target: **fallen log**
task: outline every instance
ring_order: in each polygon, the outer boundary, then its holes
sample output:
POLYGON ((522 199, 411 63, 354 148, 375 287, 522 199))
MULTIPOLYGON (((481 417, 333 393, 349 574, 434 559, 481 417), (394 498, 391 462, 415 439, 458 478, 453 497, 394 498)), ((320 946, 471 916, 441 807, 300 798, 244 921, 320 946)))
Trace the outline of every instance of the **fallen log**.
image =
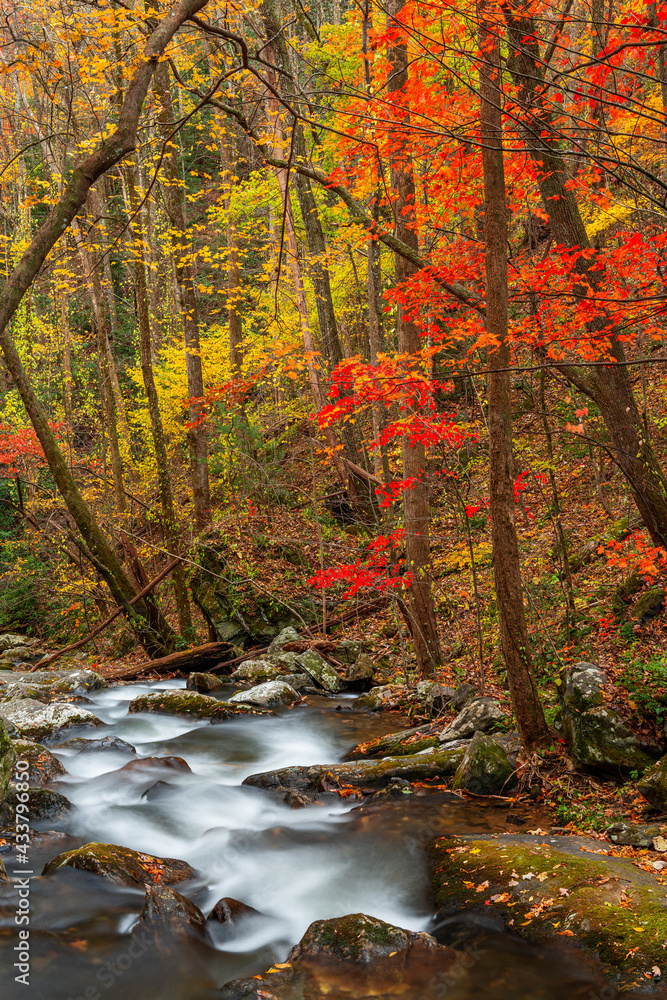
POLYGON ((227 642, 211 642, 198 647, 176 652, 160 658, 142 663, 111 675, 106 675, 108 680, 132 679, 146 672, 155 671, 159 673, 178 672, 214 672, 231 673, 235 660, 228 660, 224 659, 233 651, 233 646, 227 642))
MULTIPOLYGON (((110 625, 113 621, 123 613, 125 609, 120 607, 84 638, 59 650, 37 662, 28 672, 34 672, 45 668, 66 653, 71 652, 87 644, 110 625)), ((178 558, 170 563, 129 602, 131 606, 150 593, 182 560, 178 558)))

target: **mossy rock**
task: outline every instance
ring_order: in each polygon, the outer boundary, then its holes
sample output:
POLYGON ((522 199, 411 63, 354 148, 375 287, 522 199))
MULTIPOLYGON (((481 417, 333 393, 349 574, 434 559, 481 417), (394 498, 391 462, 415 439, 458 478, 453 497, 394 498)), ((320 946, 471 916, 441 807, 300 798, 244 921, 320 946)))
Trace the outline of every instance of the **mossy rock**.
POLYGON ((648 590, 637 600, 632 609, 632 617, 643 624, 659 616, 664 609, 667 592, 664 588, 655 587, 648 590))
POLYGON ((14 740, 13 745, 18 759, 27 762, 29 766, 26 772, 29 785, 36 787, 41 787, 66 774, 66 769, 59 759, 45 747, 38 743, 27 740, 14 740))
POLYGON ((71 671, 39 671, 32 674, 17 674, 0 689, 0 701, 7 702, 18 699, 28 698, 47 703, 56 700, 65 695, 76 695, 85 696, 88 692, 106 687, 108 683, 102 676, 94 671, 84 670, 75 670, 71 671))
POLYGON ((91 842, 75 850, 63 852, 45 865, 42 875, 49 875, 64 867, 70 867, 100 875, 127 886, 138 886, 162 884, 166 885, 180 883, 195 876, 195 871, 187 862, 176 859, 161 858, 116 845, 91 842))
POLYGON ((281 677, 283 671, 280 666, 268 660, 247 660, 241 664, 231 675, 229 679, 234 683, 245 682, 255 685, 281 677))
MULTIPOLYGON (((51 789, 40 787, 28 787, 28 817, 30 822, 48 821, 60 818, 71 810, 71 804, 65 796, 51 789)), ((18 802, 16 787, 10 784, 6 801, 10 806, 15 808, 18 802)))
POLYGON ((602 859, 594 853, 600 850, 600 842, 574 837, 550 838, 548 842, 543 838, 518 835, 493 839, 443 838, 431 843, 429 851, 432 875, 432 894, 436 906, 447 914, 469 907, 494 906, 507 923, 529 940, 540 941, 567 931, 575 935, 598 954, 607 967, 619 971, 628 983, 635 975, 645 983, 644 972, 664 960, 663 942, 667 939, 667 912, 663 887, 649 875, 637 869, 630 860, 610 857, 602 859))
POLYGON ((127 712, 131 714, 143 712, 205 719, 215 722, 223 722, 241 715, 252 715, 271 714, 268 709, 242 704, 232 704, 218 700, 210 696, 187 690, 155 692, 141 695, 131 701, 127 712))
POLYGON ((579 766, 593 770, 619 776, 635 771, 642 773, 653 766, 654 760, 639 743, 635 735, 631 732, 617 713, 602 706, 574 716, 564 715, 563 720, 565 734, 573 761, 579 766))
POLYGON ((227 677, 224 681, 216 675, 204 672, 194 672, 189 674, 186 683, 186 689, 205 694, 211 691, 219 690, 227 681, 227 677))
POLYGON ((515 764, 511 762, 504 750, 493 738, 478 731, 471 741, 457 770, 451 785, 452 790, 465 790, 480 795, 507 795, 517 785, 515 764))
POLYGON ((5 800, 7 793, 9 783, 13 775, 16 759, 16 753, 7 728, 4 722, 0 718, 0 804, 5 800))
POLYGON ((402 756, 413 755, 424 749, 441 746, 436 732, 431 725, 412 728, 380 737, 373 740, 356 745, 345 756, 344 760, 356 760, 360 758, 374 758, 390 756, 402 756))
POLYGON ((637 789, 652 806, 661 812, 667 812, 667 756, 665 756, 647 770, 645 772, 637 784, 637 789))
POLYGON ((318 686, 331 693, 339 693, 345 690, 346 685, 344 680, 328 662, 314 649, 310 649, 297 656, 296 662, 300 672, 306 672, 311 676, 318 686))
POLYGON ((411 781, 425 781, 454 775, 463 758, 466 749, 464 744, 413 755, 369 760, 360 760, 330 765, 294 766, 248 776, 242 784, 277 790, 291 790, 315 792, 321 789, 323 782, 342 785, 383 787, 396 777, 411 781))
POLYGON ((316 921, 310 925, 300 942, 295 947, 289 957, 290 963, 303 958, 340 962, 353 962, 359 965, 368 965, 399 953, 404 954, 416 943, 437 949, 437 942, 424 932, 411 932, 362 913, 357 913, 333 919, 316 921))
POLYGON ((630 599, 641 590, 643 583, 642 577, 638 574, 633 572, 617 587, 612 596, 611 606, 613 611, 617 618, 623 617, 627 612, 630 599))
POLYGON ((229 700, 228 704, 233 705, 239 704, 254 705, 271 708, 290 706, 301 700, 299 693, 287 683, 282 680, 272 680, 255 686, 245 691, 238 692, 229 700))

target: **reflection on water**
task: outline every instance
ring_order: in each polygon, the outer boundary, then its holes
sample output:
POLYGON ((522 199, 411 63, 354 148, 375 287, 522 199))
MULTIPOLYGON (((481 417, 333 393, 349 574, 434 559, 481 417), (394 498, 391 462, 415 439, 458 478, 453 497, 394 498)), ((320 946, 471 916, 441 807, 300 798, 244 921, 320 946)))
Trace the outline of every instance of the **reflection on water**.
MULTIPOLYGON (((136 923, 144 893, 115 885, 105 879, 68 869, 32 882, 31 987, 13 983, 15 887, 0 884, 0 994, 3 999, 60 1000, 113 998, 175 1000, 205 1000, 231 978, 258 973, 285 957, 312 921, 361 911, 415 931, 429 927, 426 875, 421 852, 424 838, 443 832, 493 828, 498 816, 442 799, 408 802, 394 799, 350 811, 349 804, 320 805, 294 810, 259 789, 240 786, 248 774, 289 765, 335 762, 355 743, 397 728, 395 719, 363 717, 336 707, 347 702, 318 699, 273 718, 248 717, 217 725, 155 715, 127 715, 128 702, 141 692, 179 686, 182 681, 111 688, 94 694, 94 711, 110 725, 104 735, 116 735, 136 747, 138 757, 181 757, 191 771, 159 764, 124 769, 135 756, 128 751, 60 752, 68 773, 58 786, 75 807, 57 829, 67 836, 34 843, 30 854, 35 870, 60 851, 93 840, 188 861, 198 871, 196 880, 180 887, 206 914, 222 896, 236 897, 266 916, 238 926, 237 932, 214 930, 214 947, 192 944, 170 945, 170 954, 157 953, 154 941, 143 941, 136 923)), ((483 955, 470 962, 461 951, 454 979, 441 969, 411 969, 382 983, 365 982, 359 971, 355 982, 307 977, 289 987, 296 997, 406 996, 419 1000, 469 1000, 481 996, 501 1000, 587 996, 596 973, 569 958, 521 945, 497 931, 487 935, 483 955)))

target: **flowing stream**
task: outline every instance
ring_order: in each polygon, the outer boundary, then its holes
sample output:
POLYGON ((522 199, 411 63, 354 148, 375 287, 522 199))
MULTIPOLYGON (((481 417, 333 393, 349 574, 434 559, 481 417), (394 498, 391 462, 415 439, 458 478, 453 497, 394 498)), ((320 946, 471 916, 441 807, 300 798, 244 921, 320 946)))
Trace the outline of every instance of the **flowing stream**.
MULTIPOLYGON (((207 914, 221 897, 235 897, 265 915, 240 924, 234 931, 212 924, 215 948, 183 944, 166 957, 153 946, 137 944, 131 933, 143 905, 144 893, 69 867, 31 881, 31 970, 29 987, 14 982, 16 893, 12 884, 0 884, 0 998, 28 997, 32 1000, 153 1000, 207 1000, 229 979, 256 974, 283 960, 313 920, 363 912, 411 930, 430 930, 433 915, 428 906, 428 876, 423 854, 423 834, 504 829, 504 816, 464 804, 390 801, 359 809, 347 802, 293 809, 261 789, 241 786, 245 776, 283 766, 336 762, 354 744, 397 728, 396 720, 349 712, 349 699, 310 698, 308 703, 276 716, 242 718, 217 725, 161 715, 127 715, 129 700, 144 692, 183 686, 181 681, 111 687, 92 694, 92 710, 109 725, 83 736, 119 736, 138 752, 55 750, 69 772, 56 787, 73 803, 72 811, 58 822, 35 824, 41 832, 32 842, 29 859, 36 876, 54 855, 91 841, 115 844, 156 855, 186 860, 198 871, 197 880, 177 886, 207 914), (155 765, 124 768, 130 761, 148 757, 183 757, 191 772, 155 765)), ((433 990, 423 1000, 468 1000, 482 996, 499 1000, 561 1000, 562 996, 593 999, 597 973, 573 956, 530 947, 486 924, 483 917, 467 924, 454 920, 451 939, 474 928, 486 941, 481 957, 471 948, 464 952, 458 979, 434 980, 433 990)), ((217 694, 226 699, 235 690, 230 686, 217 694)), ((3 855, 11 874, 13 854, 3 855)))

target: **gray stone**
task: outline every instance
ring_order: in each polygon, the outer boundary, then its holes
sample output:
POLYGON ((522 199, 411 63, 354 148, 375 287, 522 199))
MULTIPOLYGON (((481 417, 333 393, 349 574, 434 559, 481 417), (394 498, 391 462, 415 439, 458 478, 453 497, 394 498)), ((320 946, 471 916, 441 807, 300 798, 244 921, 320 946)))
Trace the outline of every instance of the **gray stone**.
POLYGON ((489 730, 494 724, 506 721, 507 717, 497 700, 489 697, 478 697, 469 702, 452 722, 441 731, 439 738, 441 742, 445 743, 470 737, 476 732, 483 732, 489 730))
POLYGON ((566 672, 564 692, 564 703, 567 710, 581 712, 604 705, 604 689, 608 681, 606 674, 596 664, 582 661, 573 665, 571 669, 566 672))
POLYGON ((275 680, 260 684, 246 691, 238 692, 229 699, 230 704, 248 704, 269 707, 275 707, 294 704, 300 700, 300 696, 296 690, 287 683, 281 680, 275 680))
POLYGON ((333 655, 336 660, 342 663, 352 665, 363 655, 365 655, 365 647, 363 642, 349 639, 345 639, 335 647, 333 655))
POLYGON ((339 693, 345 689, 345 682, 328 662, 314 649, 310 649, 296 657, 299 668, 309 674, 319 686, 332 693, 339 693))
POLYGON ((28 642, 28 637, 18 634, 6 633, 0 635, 0 651, 2 652, 16 647, 23 646, 28 642))
POLYGON ((268 648, 268 655, 272 656, 283 653, 283 648, 286 643, 298 642, 302 639, 294 627, 289 626, 281 630, 279 634, 273 639, 268 648))
POLYGON ((453 709, 458 712, 471 700, 478 695, 477 688, 473 685, 464 681, 457 688, 451 700, 451 704, 453 709))
POLYGON ((279 666, 269 660, 256 659, 244 661, 231 675, 229 679, 234 683, 245 682, 252 684, 259 684, 265 681, 272 680, 280 676, 282 672, 279 666))
POLYGON ((47 703, 66 695, 75 695, 84 696, 90 691, 107 687, 107 682, 100 674, 89 670, 76 670, 72 671, 40 671, 30 674, 15 675, 0 687, 0 701, 7 702, 17 699, 29 698, 47 703))
POLYGON ((56 751, 65 750, 74 750, 81 753, 104 751, 111 751, 136 754, 136 750, 132 745, 118 737, 111 736, 94 739, 80 737, 76 737, 59 744, 55 747, 56 751))
POLYGON ((508 795, 516 785, 516 766, 509 759, 502 747, 491 737, 481 732, 476 732, 468 747, 455 775, 451 786, 453 790, 464 790, 481 795, 508 795))
POLYGON ((657 825, 640 825, 630 824, 622 821, 611 825, 605 831, 606 836, 615 844, 622 846, 630 846, 644 848, 652 847, 653 839, 661 834, 661 828, 657 825))
POLYGON ((381 711, 387 709, 392 709, 398 707, 400 695, 400 689, 393 685, 383 685, 374 687, 367 693, 361 695, 353 702, 352 707, 361 711, 381 711))
POLYGON ((85 726, 89 727, 106 725, 96 716, 87 710, 70 704, 55 702, 45 705, 37 700, 20 698, 5 704, 0 704, 0 718, 14 726, 22 737, 40 742, 55 740, 63 733, 74 728, 85 726))
POLYGON ((417 695, 420 702, 423 706, 426 713, 432 716, 436 716, 451 704, 455 692, 453 688, 438 683, 433 681, 425 680, 417 683, 417 695))
POLYGON ((353 691, 362 690, 368 691, 372 685, 375 672, 375 666, 368 653, 361 653, 357 659, 347 670, 345 676, 345 682, 348 688, 353 691))
POLYGON ((303 673, 298 673, 294 674, 287 674, 281 675, 281 680, 288 684, 297 691, 300 691, 306 689, 312 689, 314 683, 309 674, 303 673))
POLYGON ((298 672, 299 668, 298 661, 298 653, 291 651, 283 651, 274 653, 268 654, 268 661, 278 668, 282 671, 293 672, 298 672))

